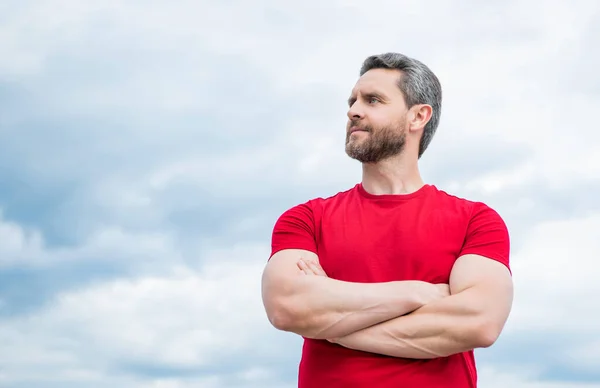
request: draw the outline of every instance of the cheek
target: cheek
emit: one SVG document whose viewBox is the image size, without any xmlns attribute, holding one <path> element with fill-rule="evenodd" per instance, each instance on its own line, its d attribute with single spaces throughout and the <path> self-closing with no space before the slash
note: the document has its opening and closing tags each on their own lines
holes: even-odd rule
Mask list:
<svg viewBox="0 0 600 388">
<path fill-rule="evenodd" d="M 381 109 L 369 116 L 369 122 L 374 126 L 379 128 L 386 127 L 392 128 L 396 128 L 400 125 L 404 125 L 405 122 L 403 117 L 399 117 L 398 113 L 390 109 Z"/>
</svg>

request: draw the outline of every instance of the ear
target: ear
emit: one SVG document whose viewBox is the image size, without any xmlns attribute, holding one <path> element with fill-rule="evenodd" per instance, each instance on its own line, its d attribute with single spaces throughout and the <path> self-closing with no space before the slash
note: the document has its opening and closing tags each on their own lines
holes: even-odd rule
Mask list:
<svg viewBox="0 0 600 388">
<path fill-rule="evenodd" d="M 432 107 L 427 104 L 418 104 L 413 106 L 410 110 L 409 115 L 408 130 L 414 132 L 423 130 L 425 126 L 431 118 L 432 112 Z"/>
</svg>

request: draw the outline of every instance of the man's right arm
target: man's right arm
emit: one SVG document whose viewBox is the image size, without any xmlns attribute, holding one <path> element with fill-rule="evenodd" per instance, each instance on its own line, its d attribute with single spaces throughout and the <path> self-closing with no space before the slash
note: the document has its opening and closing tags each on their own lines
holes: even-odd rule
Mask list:
<svg viewBox="0 0 600 388">
<path fill-rule="evenodd" d="M 307 276 L 298 268 L 297 263 L 301 259 L 318 263 L 317 255 L 307 250 L 285 249 L 274 254 L 265 268 L 262 280 L 262 292 L 263 302 L 270 322 L 278 329 L 295 333 L 308 338 L 322 339 L 339 338 L 374 325 L 409 313 L 432 301 L 446 296 L 437 285 L 419 281 L 399 281 L 380 283 L 355 283 L 336 280 L 325 276 Z"/>
</svg>

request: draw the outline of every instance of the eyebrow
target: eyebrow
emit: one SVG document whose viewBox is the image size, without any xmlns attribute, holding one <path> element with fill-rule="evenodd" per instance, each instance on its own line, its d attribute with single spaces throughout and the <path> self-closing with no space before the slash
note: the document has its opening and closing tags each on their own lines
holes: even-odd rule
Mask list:
<svg viewBox="0 0 600 388">
<path fill-rule="evenodd" d="M 377 92 L 371 92 L 363 94 L 363 97 L 368 99 L 371 98 L 376 98 L 381 100 L 385 100 L 385 97 L 381 94 Z M 350 106 L 356 101 L 356 97 L 353 95 L 348 98 L 348 105 Z"/>
</svg>

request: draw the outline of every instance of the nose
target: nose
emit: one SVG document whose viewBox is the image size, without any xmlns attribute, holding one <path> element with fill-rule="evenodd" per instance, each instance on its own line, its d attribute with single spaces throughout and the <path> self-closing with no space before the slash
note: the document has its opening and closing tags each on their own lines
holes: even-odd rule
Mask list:
<svg viewBox="0 0 600 388">
<path fill-rule="evenodd" d="M 351 120 L 355 120 L 362 119 L 364 116 L 364 112 L 360 105 L 362 105 L 357 101 L 349 107 L 349 109 L 347 113 L 348 118 Z"/>
</svg>

